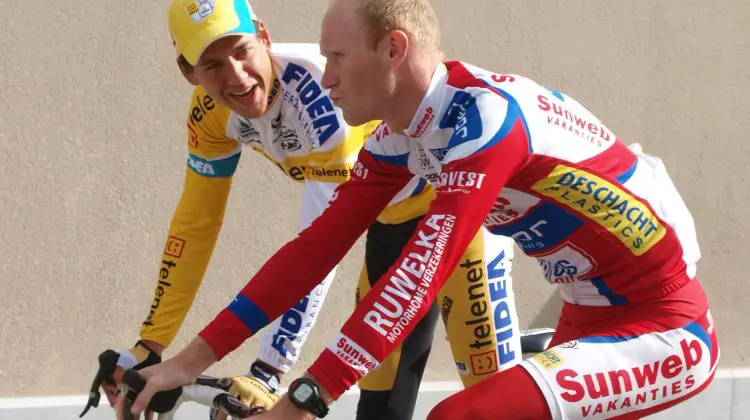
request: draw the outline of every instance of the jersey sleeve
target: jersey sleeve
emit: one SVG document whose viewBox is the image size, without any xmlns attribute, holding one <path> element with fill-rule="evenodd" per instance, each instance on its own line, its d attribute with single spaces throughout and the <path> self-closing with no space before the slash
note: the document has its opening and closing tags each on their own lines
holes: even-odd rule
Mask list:
<svg viewBox="0 0 750 420">
<path fill-rule="evenodd" d="M 307 228 L 324 210 L 332 198 L 336 187 L 350 178 L 351 169 L 366 138 L 374 129 L 378 122 L 374 122 L 355 127 L 348 127 L 323 145 L 315 148 L 308 153 L 304 179 L 304 193 L 300 210 L 300 230 Z M 319 282 L 312 290 L 265 329 L 258 352 L 258 358 L 276 369 L 285 372 L 289 371 L 299 358 L 304 344 L 314 326 L 336 273 L 335 267 L 318 281 Z"/>
<path fill-rule="evenodd" d="M 438 292 L 455 268 L 466 248 L 482 225 L 500 191 L 509 178 L 523 166 L 528 156 L 528 141 L 523 119 L 510 114 L 496 133 L 486 142 L 477 145 L 474 153 L 460 152 L 464 155 L 444 165 L 436 189 L 436 197 L 397 260 L 376 283 L 344 325 L 340 332 L 310 368 L 309 372 L 336 398 L 387 357 L 409 334 L 428 311 Z M 451 179 L 463 179 L 460 183 L 442 182 Z"/>
<path fill-rule="evenodd" d="M 351 180 L 339 185 L 325 211 L 293 240 L 285 245 L 271 258 L 247 284 L 227 308 L 220 313 L 200 334 L 212 348 L 218 358 L 222 358 L 301 299 L 331 271 L 392 198 L 410 180 L 410 174 L 405 170 L 397 173 L 381 171 L 380 164 L 372 159 L 363 149 L 360 153 L 360 159 L 353 167 Z"/>
<path fill-rule="evenodd" d="M 161 257 L 154 296 L 149 312 L 141 327 L 140 338 L 152 340 L 166 347 L 172 342 L 193 302 L 212 253 L 222 224 L 233 175 L 237 166 L 240 155 L 239 142 L 229 139 L 224 135 L 228 111 L 212 100 L 200 87 L 194 91 L 193 100 L 189 108 L 187 128 L 188 140 L 187 166 L 182 194 L 170 224 L 165 246 Z"/>
<path fill-rule="evenodd" d="M 258 358 L 262 361 L 283 372 L 288 372 L 300 357 L 301 350 L 315 324 L 336 272 L 335 266 L 312 290 L 265 329 L 258 352 Z M 309 226 L 323 211 L 332 197 L 337 184 L 333 183 L 306 180 L 300 215 L 301 230 Z"/>
</svg>

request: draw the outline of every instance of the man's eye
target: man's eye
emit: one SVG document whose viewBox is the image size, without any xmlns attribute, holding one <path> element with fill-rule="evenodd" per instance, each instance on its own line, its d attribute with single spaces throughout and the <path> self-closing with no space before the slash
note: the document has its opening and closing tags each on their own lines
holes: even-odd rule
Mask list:
<svg viewBox="0 0 750 420">
<path fill-rule="evenodd" d="M 240 57 L 246 57 L 250 55 L 252 51 L 252 49 L 250 48 L 244 48 L 239 50 L 238 49 L 237 56 Z"/>
</svg>

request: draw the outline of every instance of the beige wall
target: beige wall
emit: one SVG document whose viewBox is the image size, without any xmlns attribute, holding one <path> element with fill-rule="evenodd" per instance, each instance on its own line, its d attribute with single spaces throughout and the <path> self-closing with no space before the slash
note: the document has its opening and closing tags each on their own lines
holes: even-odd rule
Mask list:
<svg viewBox="0 0 750 420">
<path fill-rule="evenodd" d="M 175 68 L 165 25 L 165 1 L 0 1 L 0 283 L 3 311 L 0 321 L 0 396 L 85 393 L 99 352 L 108 346 L 123 347 L 135 341 L 141 319 L 147 314 L 165 232 L 181 189 L 184 164 L 184 114 L 190 90 Z M 750 178 L 742 167 L 750 151 L 749 73 L 750 35 L 746 28 L 750 3 L 741 0 L 715 1 L 535 0 L 531 1 L 435 0 L 444 29 L 444 45 L 447 55 L 501 72 L 518 72 L 570 94 L 595 112 L 625 141 L 642 143 L 648 152 L 662 156 L 696 219 L 704 257 L 698 271 L 709 293 L 720 334 L 723 367 L 749 365 L 750 311 L 744 265 L 750 235 L 747 194 Z M 269 164 L 252 153 L 245 153 L 236 178 L 224 229 L 204 286 L 174 348 L 181 348 L 230 298 L 271 253 L 295 232 L 300 193 Z M 255 1 L 256 11 L 268 22 L 276 41 L 315 41 L 326 1 Z M 528 258 L 520 257 L 515 273 L 522 325 L 551 325 L 559 300 Z M 300 366 L 307 366 L 337 329 L 351 305 L 354 280 L 362 250 L 360 246 L 348 257 Z M 441 330 L 430 366 L 428 380 L 456 380 Z M 237 374 L 256 353 L 254 339 L 211 372 Z"/>
</svg>

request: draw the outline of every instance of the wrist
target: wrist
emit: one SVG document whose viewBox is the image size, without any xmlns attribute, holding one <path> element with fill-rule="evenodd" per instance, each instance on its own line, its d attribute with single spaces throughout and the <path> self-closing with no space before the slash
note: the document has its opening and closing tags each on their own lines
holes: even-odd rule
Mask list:
<svg viewBox="0 0 750 420">
<path fill-rule="evenodd" d="M 329 405 L 335 401 L 332 395 L 313 375 L 306 371 L 302 377 L 309 379 L 314 382 L 317 386 L 321 396 L 326 405 Z"/>
<path fill-rule="evenodd" d="M 218 360 L 216 355 L 210 345 L 202 337 L 196 337 L 189 345 L 174 357 L 174 361 L 180 365 L 189 376 L 196 378 L 209 367 Z"/>
<path fill-rule="evenodd" d="M 298 420 L 314 420 L 318 418 L 312 413 L 306 410 L 299 408 L 294 405 L 290 399 L 288 394 L 282 397 L 274 407 L 273 410 L 278 412 L 281 416 L 281 418 L 286 418 Z"/>
<path fill-rule="evenodd" d="M 294 380 L 290 385 L 287 395 L 290 401 L 297 409 L 308 412 L 316 417 L 321 418 L 326 417 L 329 412 L 329 403 L 331 399 L 324 396 L 328 392 L 323 390 L 319 383 L 313 378 L 308 376 L 304 376 Z"/>
<path fill-rule="evenodd" d="M 166 347 L 154 341 L 146 339 L 141 339 L 140 341 L 139 339 L 139 344 L 144 347 L 148 350 L 153 352 L 159 355 L 160 356 L 162 355 L 165 348 Z"/>
<path fill-rule="evenodd" d="M 282 372 L 258 358 L 252 364 L 249 370 L 249 375 L 259 379 L 266 383 L 269 386 L 276 392 L 280 386 L 280 382 L 283 377 L 283 372 Z"/>
</svg>

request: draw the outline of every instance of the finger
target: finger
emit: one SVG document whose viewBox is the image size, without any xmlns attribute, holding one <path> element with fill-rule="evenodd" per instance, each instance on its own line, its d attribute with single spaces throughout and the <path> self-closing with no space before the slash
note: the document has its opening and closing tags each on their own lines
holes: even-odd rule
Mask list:
<svg viewBox="0 0 750 420">
<path fill-rule="evenodd" d="M 145 420 L 153 420 L 154 418 L 154 412 L 150 410 L 146 410 L 145 414 L 144 415 Z"/>
<path fill-rule="evenodd" d="M 125 413 L 126 409 L 125 398 L 125 394 L 121 394 L 116 397 L 114 407 L 117 420 L 124 420 L 127 418 Z"/>
<path fill-rule="evenodd" d="M 147 380 L 146 384 L 144 388 L 138 395 L 131 408 L 133 415 L 137 416 L 146 409 L 154 394 L 163 389 L 159 389 L 158 385 L 155 385 L 153 380 L 149 381 Z"/>
<path fill-rule="evenodd" d="M 114 407 L 117 402 L 117 399 L 120 393 L 119 389 L 116 385 L 108 384 L 102 384 L 102 388 L 107 398 L 108 402 L 111 407 Z"/>
</svg>

